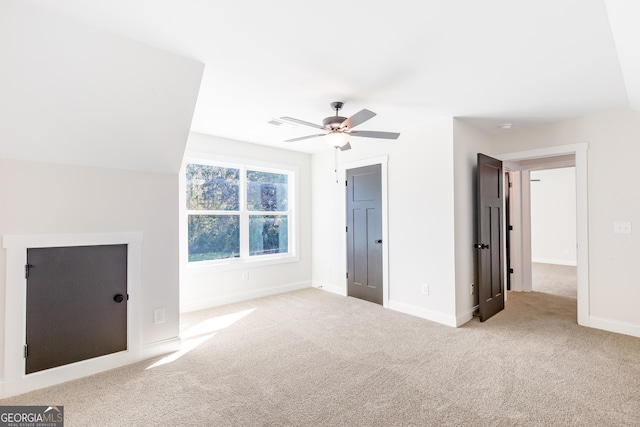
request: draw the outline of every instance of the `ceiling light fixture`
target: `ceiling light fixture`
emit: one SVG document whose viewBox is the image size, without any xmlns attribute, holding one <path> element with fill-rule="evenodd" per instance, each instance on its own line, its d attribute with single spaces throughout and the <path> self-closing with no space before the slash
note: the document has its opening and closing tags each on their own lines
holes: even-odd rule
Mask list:
<svg viewBox="0 0 640 427">
<path fill-rule="evenodd" d="M 505 123 L 500 125 L 500 129 L 505 130 L 510 130 L 512 127 L 512 123 Z"/>
<path fill-rule="evenodd" d="M 348 142 L 348 135 L 342 132 L 335 130 L 337 131 L 332 131 L 325 136 L 325 142 L 329 145 L 333 147 L 338 148 L 345 146 Z"/>
</svg>

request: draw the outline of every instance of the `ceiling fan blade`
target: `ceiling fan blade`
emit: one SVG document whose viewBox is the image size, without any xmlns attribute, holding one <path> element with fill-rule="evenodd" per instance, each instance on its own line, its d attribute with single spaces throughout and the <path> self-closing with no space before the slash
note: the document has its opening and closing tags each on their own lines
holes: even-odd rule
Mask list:
<svg viewBox="0 0 640 427">
<path fill-rule="evenodd" d="M 296 123 L 303 125 L 312 127 L 320 129 L 325 129 L 325 128 L 319 125 L 301 120 L 289 117 L 280 117 L 281 120 L 284 120 Z"/>
<path fill-rule="evenodd" d="M 350 129 L 370 119 L 377 114 L 367 109 L 363 109 L 346 120 L 340 126 L 347 129 Z"/>
<path fill-rule="evenodd" d="M 377 138 L 384 139 L 397 139 L 401 133 L 391 132 L 369 131 L 352 131 L 346 133 L 349 135 L 359 137 Z"/>
<path fill-rule="evenodd" d="M 338 148 L 342 151 L 346 151 L 351 149 L 352 148 L 348 142 L 346 144 Z"/>
<path fill-rule="evenodd" d="M 286 140 L 283 142 L 294 142 L 298 141 L 312 138 L 325 136 L 327 134 L 318 134 L 316 135 L 310 135 Z"/>
</svg>

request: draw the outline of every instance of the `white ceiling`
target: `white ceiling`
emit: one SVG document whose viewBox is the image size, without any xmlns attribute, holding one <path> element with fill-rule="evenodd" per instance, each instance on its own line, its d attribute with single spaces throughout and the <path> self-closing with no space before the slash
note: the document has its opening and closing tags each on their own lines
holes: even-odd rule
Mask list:
<svg viewBox="0 0 640 427">
<path fill-rule="evenodd" d="M 448 116 L 462 117 L 484 130 L 497 131 L 500 124 L 510 122 L 515 128 L 576 117 L 602 110 L 640 105 L 639 38 L 638 7 L 633 0 L 547 0 L 525 1 L 501 0 L 395 0 L 391 2 L 363 0 L 309 2 L 298 0 L 197 1 L 193 0 L 121 0 L 97 1 L 75 0 L 28 0 L 32 4 L 206 64 L 191 129 L 196 132 L 310 152 L 326 147 L 318 139 L 285 144 L 280 141 L 318 132 L 310 127 L 266 124 L 271 119 L 286 115 L 317 123 L 331 114 L 330 101 L 345 101 L 342 115 L 349 116 L 366 107 L 379 115 L 357 129 L 403 132 L 418 123 Z"/>
<path fill-rule="evenodd" d="M 64 17 L 57 17 L 19 1 L 0 0 L 0 158 L 4 158 L 160 172 L 178 173 L 180 168 L 204 68 L 203 64 Z"/>
</svg>

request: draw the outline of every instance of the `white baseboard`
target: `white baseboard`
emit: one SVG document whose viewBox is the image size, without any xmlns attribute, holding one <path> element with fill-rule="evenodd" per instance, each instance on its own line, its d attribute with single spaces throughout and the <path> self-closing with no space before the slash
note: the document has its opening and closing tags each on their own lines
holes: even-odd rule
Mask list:
<svg viewBox="0 0 640 427">
<path fill-rule="evenodd" d="M 589 316 L 589 322 L 588 326 L 594 328 L 616 333 L 628 335 L 636 337 L 640 337 L 640 325 L 617 321 L 612 320 L 599 317 L 595 316 Z"/>
<path fill-rule="evenodd" d="M 460 314 L 460 315 L 456 316 L 456 327 L 459 327 L 473 319 L 473 313 L 477 310 L 479 306 L 477 305 L 472 308 Z"/>
<path fill-rule="evenodd" d="M 330 284 L 323 282 L 316 281 L 312 281 L 312 287 L 333 293 L 343 296 L 347 296 L 347 292 L 345 287 L 342 287 Z"/>
<path fill-rule="evenodd" d="M 389 302 L 389 309 L 411 315 L 442 324 L 447 326 L 456 327 L 458 326 L 456 317 L 433 311 L 420 307 L 398 302 L 393 300 Z"/>
<path fill-rule="evenodd" d="M 2 394 L 0 398 L 4 398 L 55 385 L 124 366 L 140 361 L 140 351 L 124 351 L 81 361 L 45 370 L 26 375 L 24 374 L 12 375 L 11 378 L 6 378 L 2 386 Z"/>
<path fill-rule="evenodd" d="M 539 258 L 532 258 L 532 262 L 535 263 L 551 264 L 555 265 L 576 266 L 577 266 L 577 261 L 575 260 L 563 260 L 559 259 Z"/>
<path fill-rule="evenodd" d="M 142 349 L 141 360 L 151 359 L 152 358 L 170 353 L 181 350 L 182 341 L 178 336 L 173 338 L 145 345 Z"/>
<path fill-rule="evenodd" d="M 180 313 L 186 313 L 205 309 L 249 300 L 293 291 L 311 287 L 311 280 L 297 283 L 278 286 L 269 288 L 261 289 L 214 297 L 197 301 L 190 302 L 180 305 Z"/>
<path fill-rule="evenodd" d="M 181 342 L 179 337 L 144 345 L 141 350 L 125 351 L 85 360 L 26 375 L 17 375 L 0 383 L 0 399 L 55 385 L 135 363 L 147 359 L 180 350 Z"/>
</svg>

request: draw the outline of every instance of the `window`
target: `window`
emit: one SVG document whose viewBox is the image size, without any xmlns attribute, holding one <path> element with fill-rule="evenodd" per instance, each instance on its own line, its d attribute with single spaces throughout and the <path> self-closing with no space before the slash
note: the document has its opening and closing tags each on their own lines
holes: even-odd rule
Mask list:
<svg viewBox="0 0 640 427">
<path fill-rule="evenodd" d="M 216 164 L 199 161 L 190 161 L 185 166 L 188 262 L 228 263 L 264 259 L 282 258 L 292 255 L 292 243 L 294 172 L 289 170 L 277 170 L 242 165 Z"/>
</svg>

